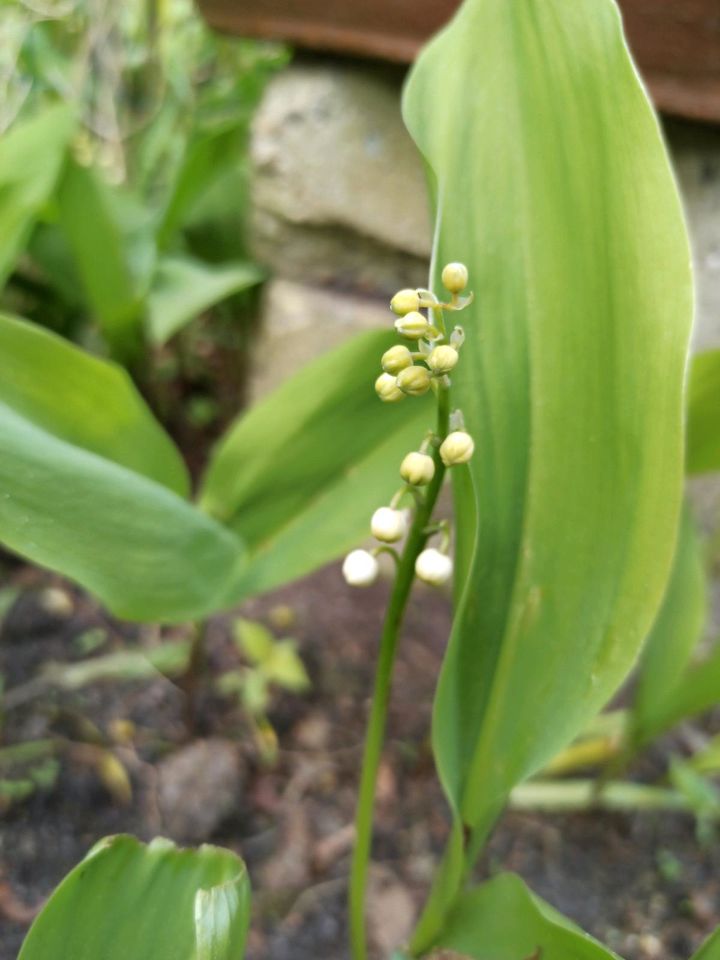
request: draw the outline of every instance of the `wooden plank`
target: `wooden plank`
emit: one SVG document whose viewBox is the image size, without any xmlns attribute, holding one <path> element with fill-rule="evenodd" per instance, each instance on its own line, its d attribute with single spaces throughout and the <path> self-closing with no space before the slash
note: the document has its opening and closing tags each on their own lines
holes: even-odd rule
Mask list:
<svg viewBox="0 0 720 960">
<path fill-rule="evenodd" d="M 200 7 L 208 22 L 216 29 L 238 35 L 285 41 L 300 47 L 352 56 L 372 57 L 402 63 L 411 63 L 421 45 L 448 20 L 458 5 L 458 0 L 337 0 L 332 6 L 325 0 L 199 0 Z M 707 121 L 720 121 L 720 0 L 620 0 L 629 41 L 639 66 L 659 109 L 671 114 Z"/>
</svg>

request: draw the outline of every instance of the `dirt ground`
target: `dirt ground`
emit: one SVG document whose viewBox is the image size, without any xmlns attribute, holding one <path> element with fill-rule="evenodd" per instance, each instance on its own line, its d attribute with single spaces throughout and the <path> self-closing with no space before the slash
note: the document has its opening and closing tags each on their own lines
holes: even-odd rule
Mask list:
<svg viewBox="0 0 720 960">
<path fill-rule="evenodd" d="M 32 682 L 47 661 L 78 661 L 88 630 L 103 630 L 106 639 L 94 655 L 103 655 L 138 637 L 138 628 L 109 621 L 91 600 L 55 578 L 9 562 L 1 582 L 22 588 L 0 631 L 0 667 L 6 691 L 24 690 L 4 716 L 4 744 L 55 735 L 83 745 L 63 757 L 57 783 L 6 810 L 0 824 L 0 960 L 15 958 L 31 916 L 57 882 L 100 836 L 126 831 L 145 838 L 162 833 L 180 841 L 211 841 L 239 851 L 248 861 L 255 893 L 250 955 L 255 960 L 342 960 L 346 959 L 345 884 L 362 738 L 386 583 L 358 592 L 345 588 L 336 565 L 242 609 L 245 615 L 266 620 L 289 607 L 295 620 L 291 629 L 313 682 L 309 694 L 277 696 L 271 714 L 281 749 L 275 768 L 262 766 L 237 704 L 205 687 L 200 696 L 195 731 L 188 743 L 185 694 L 167 678 L 97 684 L 73 691 L 34 687 Z M 566 816 L 508 813 L 499 824 L 479 871 L 482 876 L 504 868 L 518 871 L 535 891 L 628 960 L 685 960 L 720 919 L 720 843 L 698 844 L 690 817 L 662 814 L 609 815 L 596 812 Z M 372 936 L 378 956 L 403 937 L 422 898 L 447 830 L 446 806 L 434 776 L 428 741 L 431 698 L 449 626 L 449 607 L 440 593 L 418 589 L 410 610 L 397 668 L 389 736 L 379 783 L 372 895 Z M 131 800 L 116 785 L 114 798 L 99 777 L 96 748 L 111 741 L 133 784 Z M 211 623 L 207 672 L 214 677 L 237 662 L 226 618 Z M 67 602 L 47 592 L 48 587 L 61 587 Z M 127 731 L 119 746 L 117 730 Z"/>
</svg>

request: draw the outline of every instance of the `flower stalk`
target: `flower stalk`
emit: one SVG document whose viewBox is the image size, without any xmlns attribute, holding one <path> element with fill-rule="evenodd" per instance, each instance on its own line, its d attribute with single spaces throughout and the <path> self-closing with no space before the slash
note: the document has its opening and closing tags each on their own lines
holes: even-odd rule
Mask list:
<svg viewBox="0 0 720 960">
<path fill-rule="evenodd" d="M 421 395 L 432 388 L 437 400 L 437 423 L 418 449 L 405 455 L 399 470 L 404 484 L 386 507 L 378 507 L 371 520 L 372 533 L 381 544 L 371 552 L 356 550 L 347 557 L 343 569 L 348 584 L 360 586 L 370 582 L 370 565 L 377 553 L 392 550 L 386 544 L 397 542 L 407 532 L 405 545 L 397 559 L 396 573 L 382 629 L 370 714 L 367 727 L 355 824 L 356 830 L 349 889 L 350 935 L 353 960 L 367 960 L 365 921 L 365 899 L 371 847 L 374 799 L 381 753 L 384 742 L 392 680 L 401 626 L 415 577 L 439 587 L 452 575 L 452 561 L 449 555 L 449 521 L 431 522 L 447 468 L 467 461 L 473 453 L 472 439 L 466 432 L 452 434 L 459 416 L 456 410 L 451 417 L 448 373 L 456 366 L 463 339 L 462 329 L 457 326 L 447 344 L 443 311 L 461 309 L 472 298 L 457 298 L 467 282 L 467 270 L 460 264 L 451 264 L 443 273 L 443 281 L 452 294 L 451 304 L 443 304 L 427 290 L 402 290 L 391 300 L 391 308 L 398 317 L 394 324 L 399 335 L 419 344 L 416 352 L 401 344 L 386 351 L 381 360 L 383 372 L 374 385 L 380 399 L 386 403 Z M 416 502 L 409 530 L 404 515 L 396 510 L 401 498 L 410 491 Z M 429 539 L 440 535 L 440 548 L 427 548 Z M 427 308 L 430 319 L 423 316 L 418 310 Z M 447 442 L 452 437 L 449 456 Z"/>
</svg>

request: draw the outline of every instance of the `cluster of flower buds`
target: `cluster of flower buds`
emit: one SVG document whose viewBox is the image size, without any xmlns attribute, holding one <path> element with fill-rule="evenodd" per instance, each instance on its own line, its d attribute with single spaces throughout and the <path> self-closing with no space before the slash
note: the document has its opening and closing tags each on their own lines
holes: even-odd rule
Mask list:
<svg viewBox="0 0 720 960">
<path fill-rule="evenodd" d="M 461 299 L 459 295 L 466 287 L 468 279 L 467 267 L 459 263 L 450 263 L 443 269 L 442 282 L 451 295 L 450 303 L 442 304 L 428 291 L 405 289 L 395 294 L 390 303 L 391 309 L 396 315 L 395 330 L 402 338 L 415 344 L 416 348 L 414 352 L 405 344 L 399 344 L 386 351 L 381 360 L 382 371 L 375 384 L 376 393 L 385 402 L 396 402 L 407 396 L 421 396 L 431 388 L 434 380 L 444 380 L 457 364 L 459 359 L 459 349 L 462 343 L 462 333 L 457 327 L 448 343 L 443 343 L 445 336 L 421 310 L 436 311 L 461 309 L 468 303 L 470 298 Z"/>
<path fill-rule="evenodd" d="M 390 306 L 396 317 L 394 328 L 401 338 L 413 343 L 414 349 L 403 343 L 392 346 L 381 357 L 382 372 L 375 384 L 376 392 L 383 402 L 396 402 L 408 396 L 420 396 L 432 389 L 436 392 L 450 388 L 449 375 L 457 366 L 464 337 L 463 329 L 456 326 L 447 340 L 442 312 L 461 310 L 472 301 L 472 296 L 461 297 L 468 283 L 468 270 L 462 263 L 450 263 L 442 270 L 442 284 L 451 295 L 448 303 L 442 303 L 430 291 L 406 289 L 400 291 L 392 298 Z M 371 519 L 371 533 L 382 545 L 371 551 L 359 549 L 348 554 L 343 565 L 343 576 L 352 586 L 368 586 L 376 580 L 379 572 L 377 554 L 383 551 L 397 555 L 391 545 L 403 539 L 408 531 L 408 512 L 396 507 L 404 494 L 412 492 L 416 498 L 423 496 L 420 489 L 434 481 L 437 463 L 450 467 L 468 462 L 474 453 L 474 440 L 463 428 L 461 413 L 457 411 L 451 416 L 451 431 L 444 437 L 429 436 L 418 450 L 407 453 L 400 464 L 400 475 L 405 485 L 397 492 L 390 505 L 377 508 Z M 447 524 L 442 523 L 435 529 L 444 531 L 441 548 L 427 547 L 417 557 L 414 570 L 418 578 L 437 587 L 452 577 L 453 563 L 447 552 L 449 538 Z M 435 457 L 429 453 L 430 448 L 436 450 Z"/>
</svg>

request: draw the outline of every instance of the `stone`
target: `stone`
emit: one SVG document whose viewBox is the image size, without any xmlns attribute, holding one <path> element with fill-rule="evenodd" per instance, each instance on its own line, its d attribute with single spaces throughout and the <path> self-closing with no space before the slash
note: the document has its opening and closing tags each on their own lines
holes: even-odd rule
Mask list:
<svg viewBox="0 0 720 960">
<path fill-rule="evenodd" d="M 419 154 L 404 127 L 400 113 L 400 84 L 396 72 L 329 63 L 293 66 L 277 76 L 269 86 L 253 122 L 250 148 L 253 208 L 253 245 L 258 258 L 284 276 L 316 283 L 334 283 L 345 288 L 390 294 L 398 287 L 426 284 L 431 238 L 426 182 Z"/>
<path fill-rule="evenodd" d="M 687 217 L 693 252 L 697 298 L 697 315 L 693 341 L 694 350 L 703 350 L 720 347 L 720 130 L 714 127 L 667 121 L 665 130 Z"/>
<path fill-rule="evenodd" d="M 196 843 L 207 840 L 220 825 L 238 806 L 243 783 L 243 776 L 237 747 L 229 741 L 217 738 L 197 741 L 176 751 L 158 764 L 157 804 L 161 815 L 165 834 L 178 841 Z"/>
<path fill-rule="evenodd" d="M 261 330 L 255 345 L 251 382 L 249 387 L 251 400 L 255 401 L 272 390 L 304 365 L 360 331 L 392 326 L 392 319 L 387 300 L 369 299 L 277 278 L 270 281 L 264 289 L 261 313 Z"/>
<path fill-rule="evenodd" d="M 416 914 L 415 903 L 409 890 L 388 867 L 378 864 L 371 864 L 367 896 L 366 914 L 369 940 L 375 956 L 388 958 L 400 944 L 406 943 L 412 933 Z"/>
</svg>

